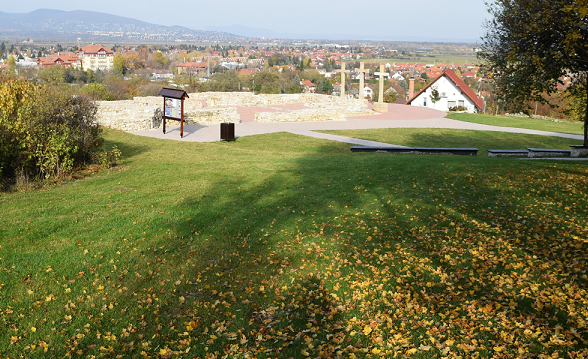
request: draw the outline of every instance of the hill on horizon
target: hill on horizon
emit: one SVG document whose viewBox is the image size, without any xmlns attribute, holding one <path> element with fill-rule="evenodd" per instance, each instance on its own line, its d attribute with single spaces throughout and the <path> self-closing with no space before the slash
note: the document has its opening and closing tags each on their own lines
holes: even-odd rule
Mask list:
<svg viewBox="0 0 588 359">
<path fill-rule="evenodd" d="M 469 43 L 477 41 L 472 39 L 450 39 L 382 34 L 368 36 L 350 33 L 345 34 L 297 33 L 288 33 L 240 25 L 220 26 L 206 26 L 194 25 L 189 28 L 184 26 L 168 26 L 154 24 L 132 18 L 100 12 L 81 10 L 67 11 L 51 9 L 39 9 L 28 13 L 9 13 L 0 11 L 0 39 L 4 38 L 20 41 L 29 39 L 59 41 L 75 41 L 79 36 L 85 41 L 139 42 L 254 42 L 254 39 L 266 38 L 296 40 L 345 41 L 388 41 Z"/>
<path fill-rule="evenodd" d="M 168 26 L 153 24 L 131 18 L 99 12 L 81 10 L 67 11 L 48 9 L 40 9 L 27 13 L 12 13 L 0 12 L 0 37 L 20 39 L 35 38 L 33 39 L 74 40 L 81 37 L 87 40 L 103 40 L 107 39 L 120 42 L 129 41 L 229 41 L 243 38 L 229 33 L 216 31 L 197 30 L 179 26 Z"/>
</svg>

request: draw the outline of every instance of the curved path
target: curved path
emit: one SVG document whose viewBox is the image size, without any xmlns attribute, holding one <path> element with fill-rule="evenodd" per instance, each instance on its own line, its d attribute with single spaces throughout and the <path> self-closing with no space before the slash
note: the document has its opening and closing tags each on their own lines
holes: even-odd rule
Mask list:
<svg viewBox="0 0 588 359">
<path fill-rule="evenodd" d="M 368 116 L 350 117 L 345 121 L 311 122 L 281 123 L 262 124 L 253 122 L 249 119 L 251 115 L 250 111 L 243 111 L 242 115 L 247 117 L 246 121 L 235 125 L 235 136 L 239 137 L 278 132 L 285 132 L 365 146 L 392 146 L 388 143 L 383 143 L 321 133 L 313 131 L 322 130 L 339 130 L 389 128 L 440 128 L 472 130 L 504 132 L 550 136 L 582 140 L 584 136 L 578 135 L 505 127 L 491 126 L 448 119 L 445 112 L 424 108 L 403 105 L 389 104 L 389 112 Z M 220 140 L 220 125 L 205 126 L 195 125 L 184 125 L 184 137 L 180 138 L 180 126 L 168 127 L 167 133 L 163 134 L 161 129 L 131 132 L 137 135 L 166 139 L 196 142 L 215 142 Z"/>
</svg>

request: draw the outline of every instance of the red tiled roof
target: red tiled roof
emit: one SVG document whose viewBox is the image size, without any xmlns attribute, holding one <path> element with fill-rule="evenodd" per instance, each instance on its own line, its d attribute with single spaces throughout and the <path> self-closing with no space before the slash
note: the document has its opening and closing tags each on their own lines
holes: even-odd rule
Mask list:
<svg viewBox="0 0 588 359">
<path fill-rule="evenodd" d="M 307 87 L 315 87 L 315 86 L 311 81 L 307 80 L 303 80 L 302 82 L 301 80 L 301 84 Z"/>
<path fill-rule="evenodd" d="M 99 45 L 90 45 L 80 48 L 79 52 L 81 52 L 85 54 L 96 54 L 101 51 L 103 51 L 107 53 L 108 54 L 114 54 L 114 53 L 110 48 Z"/>
<path fill-rule="evenodd" d="M 207 67 L 207 63 L 205 62 L 188 62 L 184 63 L 180 63 L 176 66 L 181 67 L 197 67 L 201 68 L 203 67 Z"/>
<path fill-rule="evenodd" d="M 483 100 L 478 97 L 471 88 L 468 87 L 451 69 L 447 69 L 437 78 L 425 87 L 408 101 L 406 105 L 410 105 L 412 101 L 434 84 L 441 78 L 444 76 L 448 77 L 461 91 L 464 95 L 470 99 L 475 104 L 478 109 L 483 109 Z"/>
<path fill-rule="evenodd" d="M 81 64 L 81 60 L 76 54 L 69 52 L 65 52 L 47 56 L 48 57 L 39 57 L 37 60 L 37 66 L 44 67 L 58 64 L 64 66 L 71 66 L 75 64 Z"/>
<path fill-rule="evenodd" d="M 253 68 L 251 69 L 245 69 L 237 71 L 237 75 L 252 75 L 260 70 Z"/>
</svg>

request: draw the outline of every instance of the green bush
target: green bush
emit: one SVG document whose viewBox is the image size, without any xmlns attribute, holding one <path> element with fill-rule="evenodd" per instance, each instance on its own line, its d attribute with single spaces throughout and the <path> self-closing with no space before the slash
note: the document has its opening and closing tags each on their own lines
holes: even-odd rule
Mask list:
<svg viewBox="0 0 588 359">
<path fill-rule="evenodd" d="M 103 101 L 112 101 L 113 99 L 112 95 L 111 95 L 103 84 L 91 83 L 83 86 L 79 89 L 79 93 L 84 96 L 86 96 L 94 100 Z"/>
<path fill-rule="evenodd" d="M 100 144 L 100 130 L 95 120 L 97 109 L 95 104 L 86 97 L 74 95 L 67 89 L 33 84 L 23 80 L 4 79 L 0 83 L 0 178 L 4 181 L 13 179 L 17 173 L 29 178 L 44 179 L 61 176 L 90 161 L 93 153 Z"/>
<path fill-rule="evenodd" d="M 122 154 L 122 152 L 118 149 L 116 145 L 114 145 L 111 151 L 104 150 L 93 154 L 93 158 L 92 162 L 97 165 L 102 169 L 107 169 L 112 167 L 116 165 Z"/>
</svg>

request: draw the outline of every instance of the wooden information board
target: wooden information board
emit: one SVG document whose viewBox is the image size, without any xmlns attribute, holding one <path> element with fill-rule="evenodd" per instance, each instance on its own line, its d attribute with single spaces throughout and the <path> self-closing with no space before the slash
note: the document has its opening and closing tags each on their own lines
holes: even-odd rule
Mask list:
<svg viewBox="0 0 588 359">
<path fill-rule="evenodd" d="M 166 134 L 166 121 L 167 119 L 180 121 L 181 125 L 181 138 L 183 138 L 184 120 L 184 99 L 189 98 L 188 94 L 184 91 L 175 89 L 163 88 L 160 93 L 164 100 L 163 118 L 163 133 Z"/>
</svg>

